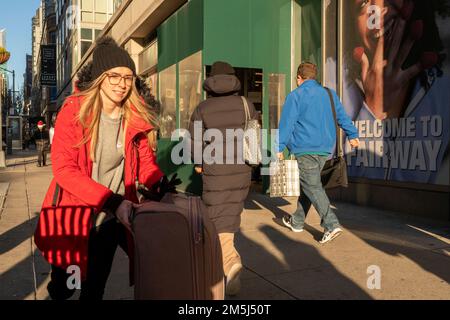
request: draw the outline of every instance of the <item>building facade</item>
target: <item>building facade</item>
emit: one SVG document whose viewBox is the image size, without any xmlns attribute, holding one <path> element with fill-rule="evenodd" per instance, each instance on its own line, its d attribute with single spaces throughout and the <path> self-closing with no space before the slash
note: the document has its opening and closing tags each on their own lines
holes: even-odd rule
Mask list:
<svg viewBox="0 0 450 320">
<path fill-rule="evenodd" d="M 112 0 L 56 0 L 57 37 L 56 41 L 57 53 L 57 105 L 61 105 L 65 98 L 72 93 L 72 82 L 74 74 L 79 68 L 80 63 L 93 43 L 98 37 L 109 20 L 122 1 Z"/>
<path fill-rule="evenodd" d="M 262 114 L 262 124 L 265 129 L 277 129 L 285 98 L 296 86 L 296 70 L 301 61 L 315 62 L 319 67 L 321 83 L 337 91 L 346 109 L 360 132 L 362 146 L 357 150 L 351 150 L 346 141 L 343 146 L 348 165 L 350 185 L 348 189 L 329 191 L 332 198 L 359 204 L 449 220 L 449 117 L 449 83 L 448 37 L 449 23 L 449 0 L 426 5 L 420 0 L 413 0 L 414 8 L 408 17 L 401 16 L 402 8 L 396 8 L 390 1 L 386 5 L 393 14 L 382 31 L 378 20 L 383 8 L 370 6 L 368 2 L 333 0 L 304 1 L 300 0 L 227 0 L 154 1 L 123 0 L 101 33 L 112 35 L 131 55 L 137 64 L 137 69 L 161 104 L 158 160 L 166 174 L 178 173 L 182 177 L 184 190 L 200 194 L 201 190 L 200 176 L 194 174 L 192 165 L 177 165 L 172 162 L 171 153 L 177 141 L 172 141 L 171 136 L 175 129 L 186 129 L 192 112 L 205 95 L 202 89 L 202 83 L 214 61 L 226 61 L 234 66 L 243 85 L 240 94 L 248 97 Z M 392 26 L 401 17 L 408 20 L 408 35 L 417 40 L 411 48 L 390 52 L 392 46 L 386 45 L 387 64 L 389 73 L 396 65 L 398 74 L 391 74 L 375 86 L 366 78 L 362 62 L 365 55 L 370 60 L 381 38 L 388 43 L 392 40 Z M 66 77 L 72 83 L 78 69 L 90 58 L 92 46 Z M 401 81 L 394 77 L 406 70 L 409 77 Z M 386 95 L 373 93 L 373 87 L 383 88 Z M 394 87 L 388 79 L 394 79 L 405 85 Z M 263 177 L 263 191 L 267 193 L 268 177 Z M 65 94 L 59 94 L 58 105 L 62 103 Z M 70 92 L 63 83 L 60 92 Z M 376 102 L 369 98 L 374 96 L 383 98 Z M 268 147 L 272 141 L 270 133 L 267 138 Z"/>
<path fill-rule="evenodd" d="M 7 83 L 8 79 L 6 71 L 2 70 L 0 70 L 0 94 L 3 94 L 0 98 L 2 97 L 6 97 L 7 91 Z M 6 33 L 7 35 L 6 29 L 0 29 L 0 47 L 7 49 L 6 48 L 7 44 L 6 39 Z M 7 62 L 3 64 L 2 63 L 2 67 L 7 68 Z"/>
<path fill-rule="evenodd" d="M 55 0 L 41 0 L 41 4 L 32 20 L 32 47 L 33 65 L 32 98 L 30 114 L 36 120 L 41 117 L 48 121 L 57 108 L 56 103 L 56 84 L 49 82 L 42 83 L 43 73 L 47 74 L 47 69 L 42 71 L 43 65 L 43 60 L 45 59 L 45 64 L 52 63 L 48 61 L 46 57 L 43 59 L 43 49 L 48 50 L 56 45 L 56 29 Z"/>
<path fill-rule="evenodd" d="M 42 5 L 36 11 L 35 15 L 32 19 L 32 82 L 31 103 L 30 116 L 35 117 L 39 116 L 41 112 L 41 99 L 40 76 L 40 65 L 39 67 L 40 59 L 39 61 L 43 29 L 43 20 Z"/>
<path fill-rule="evenodd" d="M 0 29 L 0 46 L 6 48 L 6 29 Z"/>
<path fill-rule="evenodd" d="M 6 145 L 6 126 L 7 112 L 6 101 L 8 94 L 8 77 L 6 71 L 0 70 L 0 110 L 1 114 L 0 119 L 1 117 L 0 125 L 1 135 L 0 133 L 1 138 L 0 145 L 0 154 L 3 149 L 3 140 Z M 0 47 L 5 48 L 7 44 L 6 41 L 6 29 L 0 29 Z M 7 63 L 5 63 L 1 66 L 7 68 Z"/>
<path fill-rule="evenodd" d="M 24 107 L 23 114 L 29 116 L 31 108 L 32 85 L 32 75 L 33 64 L 32 55 L 27 54 L 26 57 L 26 69 L 24 75 L 24 91 L 23 95 L 24 99 Z"/>
</svg>

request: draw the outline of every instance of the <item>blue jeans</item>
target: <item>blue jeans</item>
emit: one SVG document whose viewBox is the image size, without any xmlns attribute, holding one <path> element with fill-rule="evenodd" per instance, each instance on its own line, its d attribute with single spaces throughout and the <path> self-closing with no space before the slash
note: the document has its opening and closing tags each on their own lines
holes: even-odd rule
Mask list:
<svg viewBox="0 0 450 320">
<path fill-rule="evenodd" d="M 292 226 L 299 229 L 303 228 L 306 216 L 312 204 L 321 218 L 321 225 L 326 231 L 330 231 L 339 226 L 339 222 L 335 214 L 331 208 L 329 199 L 321 183 L 321 172 L 328 158 L 327 156 L 313 155 L 304 155 L 297 158 L 300 175 L 300 188 L 301 194 L 299 198 L 297 210 L 292 217 Z"/>
</svg>

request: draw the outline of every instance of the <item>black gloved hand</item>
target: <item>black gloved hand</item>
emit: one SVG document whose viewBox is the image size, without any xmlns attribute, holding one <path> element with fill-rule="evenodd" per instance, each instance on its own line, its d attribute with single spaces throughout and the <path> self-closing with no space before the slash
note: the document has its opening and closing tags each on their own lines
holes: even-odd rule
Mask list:
<svg viewBox="0 0 450 320">
<path fill-rule="evenodd" d="M 146 200 L 156 201 L 159 202 L 163 198 L 166 193 L 177 193 L 176 186 L 181 184 L 183 182 L 177 178 L 176 172 L 169 181 L 167 177 L 168 176 L 164 176 L 148 190 L 143 184 L 138 187 L 138 192 L 143 195 Z"/>
</svg>

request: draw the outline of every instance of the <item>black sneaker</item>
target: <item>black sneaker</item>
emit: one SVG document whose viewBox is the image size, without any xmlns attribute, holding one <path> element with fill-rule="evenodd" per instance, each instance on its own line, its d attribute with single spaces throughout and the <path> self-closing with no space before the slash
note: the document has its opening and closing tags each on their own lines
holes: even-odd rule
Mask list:
<svg viewBox="0 0 450 320">
<path fill-rule="evenodd" d="M 291 229 L 292 231 L 296 233 L 300 233 L 304 231 L 304 229 L 302 228 L 296 228 L 292 226 L 292 217 L 288 215 L 287 215 L 282 218 L 282 220 L 283 224 L 287 227 Z"/>
</svg>

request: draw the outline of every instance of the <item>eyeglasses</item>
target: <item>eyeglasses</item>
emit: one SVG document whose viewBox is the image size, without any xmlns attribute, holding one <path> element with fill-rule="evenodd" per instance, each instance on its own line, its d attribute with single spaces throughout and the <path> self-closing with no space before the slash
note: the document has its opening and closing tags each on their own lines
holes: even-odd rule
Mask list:
<svg viewBox="0 0 450 320">
<path fill-rule="evenodd" d="M 126 85 L 127 86 L 131 86 L 134 79 L 134 76 L 131 75 L 123 76 L 119 74 L 113 73 L 108 73 L 107 75 L 110 85 L 119 85 L 120 83 L 123 78 Z"/>
</svg>

